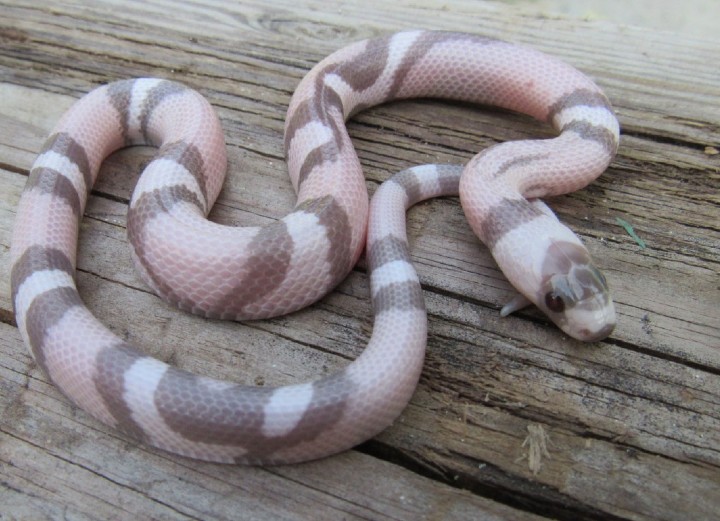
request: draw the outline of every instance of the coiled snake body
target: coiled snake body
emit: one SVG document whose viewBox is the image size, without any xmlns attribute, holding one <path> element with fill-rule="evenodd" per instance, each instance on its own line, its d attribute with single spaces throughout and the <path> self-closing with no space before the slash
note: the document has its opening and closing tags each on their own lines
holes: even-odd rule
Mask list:
<svg viewBox="0 0 720 521">
<path fill-rule="evenodd" d="M 285 130 L 286 159 L 299 202 L 291 214 L 265 228 L 230 228 L 207 221 L 205 217 L 220 191 L 227 163 L 221 127 L 211 107 L 199 94 L 178 84 L 158 79 L 119 81 L 94 90 L 77 102 L 60 120 L 34 164 L 20 202 L 12 243 L 12 291 L 18 327 L 39 365 L 71 400 L 100 420 L 165 450 L 204 460 L 263 464 L 297 462 L 345 450 L 377 434 L 399 416 L 415 389 L 422 366 L 426 339 L 426 318 L 419 280 L 410 262 L 405 233 L 405 208 L 425 198 L 459 193 L 472 228 L 490 248 L 503 271 L 524 296 L 505 308 L 506 313 L 529 301 L 537 305 L 567 333 L 584 340 L 598 340 L 611 332 L 615 316 L 606 285 L 579 240 L 536 198 L 580 189 L 600 174 L 614 157 L 620 131 L 607 99 L 591 80 L 566 64 L 528 48 L 467 34 L 413 31 L 352 44 L 323 60 L 302 80 L 290 103 Z M 345 119 L 361 109 L 390 100 L 422 96 L 455 99 L 514 109 L 554 125 L 560 136 L 547 140 L 511 142 L 493 146 L 474 158 L 465 169 L 431 165 L 406 170 L 381 186 L 373 200 L 367 243 L 374 313 L 373 337 L 360 357 L 341 371 L 316 381 L 276 388 L 250 387 L 186 373 L 145 355 L 111 333 L 84 307 L 74 283 L 78 225 L 101 162 L 112 150 L 143 142 L 160 148 L 142 175 L 131 200 L 127 226 L 133 257 L 145 282 L 168 302 L 203 316 L 246 320 L 288 313 L 318 300 L 347 275 L 364 249 L 368 217 L 368 199 L 360 164 L 345 127 Z"/>
</svg>

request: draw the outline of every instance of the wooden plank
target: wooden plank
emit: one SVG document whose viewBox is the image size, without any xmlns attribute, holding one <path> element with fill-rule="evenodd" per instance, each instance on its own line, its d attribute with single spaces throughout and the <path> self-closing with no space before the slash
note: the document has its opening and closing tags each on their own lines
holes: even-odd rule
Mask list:
<svg viewBox="0 0 720 521">
<path fill-rule="evenodd" d="M 720 506 L 720 318 L 719 156 L 704 151 L 720 144 L 720 74 L 712 64 L 719 45 L 651 31 L 532 17 L 490 3 L 457 1 L 445 9 L 433 2 L 379 4 L 373 9 L 351 3 L 273 2 L 107 2 L 49 7 L 21 1 L 7 2 L 0 26 L 0 256 L 3 265 L 0 307 L 2 333 L 0 451 L 0 501 L 16 517 L 134 518 L 355 519 L 531 519 L 712 519 Z M 551 201 L 559 216 L 582 236 L 612 284 L 620 321 L 611 339 L 595 347 L 568 340 L 534 310 L 501 320 L 496 311 L 513 293 L 487 252 L 473 236 L 455 199 L 433 200 L 409 212 L 409 231 L 430 314 L 429 351 L 421 383 L 412 403 L 392 428 L 356 451 L 308 465 L 263 469 L 199 464 L 148 449 L 105 428 L 68 404 L 30 360 L 14 328 L 8 288 L 7 249 L 14 210 L 28 169 L 48 130 L 71 101 L 99 83 L 132 76 L 159 74 L 199 88 L 219 111 L 229 147 L 230 175 L 212 217 L 227 224 L 260 224 L 282 216 L 295 200 L 282 163 L 282 120 L 293 88 L 312 64 L 347 42 L 428 22 L 440 28 L 479 32 L 531 45 L 568 60 L 597 79 L 617 107 L 624 133 L 618 158 L 604 175 L 586 190 Z M 367 282 L 362 265 L 332 294 L 309 310 L 266 322 L 231 324 L 202 320 L 170 309 L 149 293 L 133 272 L 124 239 L 126 204 L 140 168 L 152 152 L 134 150 L 116 155 L 106 163 L 83 222 L 78 262 L 80 290 L 92 311 L 116 332 L 159 358 L 204 374 L 267 385 L 300 381 L 333 371 L 361 352 L 371 329 Z M 418 162 L 465 162 L 477 151 L 499 141 L 551 135 L 547 129 L 523 117 L 501 111 L 428 101 L 409 101 L 372 109 L 349 124 L 372 190 L 393 172 Z M 616 222 L 617 216 L 629 221 L 648 246 L 642 250 Z"/>
<path fill-rule="evenodd" d="M 55 519 L 67 514 L 73 519 L 329 519 L 432 519 L 436 514 L 445 519 L 503 519 L 509 517 L 526 520 L 540 518 L 435 482 L 395 465 L 355 452 L 350 452 L 325 461 L 285 468 L 248 468 L 206 464 L 169 456 L 126 441 L 111 431 L 81 416 L 44 378 L 28 355 L 17 349 L 20 342 L 16 329 L 0 323 L 2 354 L 0 372 L 3 392 L 0 404 L 5 419 L 0 437 L 2 519 Z M 336 476 L 346 474 L 348 468 L 354 469 L 352 482 L 337 481 Z"/>
</svg>

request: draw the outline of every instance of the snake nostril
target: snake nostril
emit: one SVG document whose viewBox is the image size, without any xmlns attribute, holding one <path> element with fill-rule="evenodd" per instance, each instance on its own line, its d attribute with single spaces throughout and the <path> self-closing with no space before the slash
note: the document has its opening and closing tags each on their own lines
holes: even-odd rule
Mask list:
<svg viewBox="0 0 720 521">
<path fill-rule="evenodd" d="M 605 325 L 600 329 L 596 331 L 592 331 L 586 328 L 582 329 L 579 333 L 582 340 L 589 342 L 597 342 L 602 340 L 609 336 L 613 331 L 615 327 L 615 323 L 610 323 Z"/>
</svg>

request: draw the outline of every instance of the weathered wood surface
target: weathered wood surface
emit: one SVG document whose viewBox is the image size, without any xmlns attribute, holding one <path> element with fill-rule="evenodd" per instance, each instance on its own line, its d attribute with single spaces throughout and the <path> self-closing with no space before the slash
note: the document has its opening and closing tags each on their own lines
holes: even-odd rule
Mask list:
<svg viewBox="0 0 720 521">
<path fill-rule="evenodd" d="M 636 29 L 524 16 L 512 10 L 480 2 L 321 3 L 298 0 L 244 2 L 87 2 L 52 6 L 30 1 L 2 2 L 0 22 L 0 319 L 0 519 L 635 519 L 716 519 L 720 508 L 720 173 L 720 85 L 717 61 L 720 44 Z M 512 292 L 489 255 L 471 233 L 456 199 L 433 200 L 409 212 L 409 232 L 430 315 L 428 356 L 420 385 L 409 407 L 391 429 L 354 451 L 311 464 L 266 469 L 203 464 L 155 451 L 117 434 L 70 405 L 32 362 L 14 325 L 8 285 L 8 244 L 16 206 L 29 167 L 50 128 L 69 103 L 102 82 L 143 75 L 170 77 L 199 89 L 219 111 L 229 148 L 230 175 L 211 217 L 231 224 L 271 222 L 292 207 L 294 198 L 282 161 L 282 124 L 289 97 L 303 74 L 326 54 L 356 39 L 416 26 L 478 32 L 531 45 L 565 59 L 596 78 L 616 106 L 624 131 L 618 158 L 599 180 L 581 192 L 550 201 L 561 217 L 583 237 L 612 284 L 620 323 L 608 341 L 590 347 L 568 339 L 533 310 L 500 320 L 498 309 Z M 242 324 L 201 320 L 169 308 L 148 292 L 133 271 L 125 242 L 125 211 L 137 173 L 152 151 L 132 149 L 108 160 L 82 222 L 77 281 L 90 308 L 114 331 L 162 359 L 204 374 L 266 385 L 306 380 L 344 365 L 362 350 L 371 328 L 367 278 L 361 264 L 337 290 L 312 308 L 281 319 Z M 365 167 L 370 190 L 400 168 L 427 162 L 465 162 L 480 149 L 502 140 L 549 135 L 549 130 L 526 118 L 493 109 L 416 100 L 377 108 L 357 116 L 349 127 Z M 648 246 L 642 250 L 616 222 L 617 216 L 631 223 Z"/>
</svg>

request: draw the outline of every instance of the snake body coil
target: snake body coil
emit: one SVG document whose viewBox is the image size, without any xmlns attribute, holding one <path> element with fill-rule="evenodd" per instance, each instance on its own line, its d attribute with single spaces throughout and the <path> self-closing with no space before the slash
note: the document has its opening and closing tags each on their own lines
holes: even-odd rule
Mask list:
<svg viewBox="0 0 720 521">
<path fill-rule="evenodd" d="M 405 233 L 405 208 L 427 197 L 459 193 L 473 229 L 492 251 L 503 271 L 525 297 L 505 309 L 506 313 L 527 300 L 539 306 L 567 333 L 585 340 L 598 340 L 611 332 L 615 313 L 604 282 L 579 240 L 535 198 L 578 190 L 605 170 L 618 146 L 619 127 L 606 98 L 590 79 L 564 63 L 527 48 L 467 34 L 413 31 L 352 44 L 321 61 L 301 82 L 290 103 L 285 130 L 286 156 L 299 203 L 290 215 L 266 227 L 230 228 L 205 220 L 221 188 L 227 164 L 221 126 L 209 104 L 198 93 L 173 82 L 153 78 L 121 81 L 96 89 L 77 102 L 59 121 L 33 166 L 19 206 L 12 244 L 12 292 L 18 327 L 39 365 L 72 401 L 102 421 L 165 450 L 204 460 L 264 464 L 303 461 L 345 450 L 379 433 L 398 416 L 414 392 L 422 366 L 426 339 L 426 318 L 419 280 L 410 262 Z M 384 184 L 373 201 L 367 243 L 375 323 L 371 340 L 361 356 L 339 372 L 313 382 L 274 388 L 249 387 L 189 374 L 141 353 L 110 332 L 84 306 L 73 282 L 79 222 L 102 160 L 117 148 L 140 143 L 158 146 L 159 152 L 143 173 L 130 203 L 127 228 L 133 257 L 144 281 L 166 301 L 203 316 L 240 320 L 261 318 L 291 312 L 318 300 L 347 275 L 365 247 L 369 201 L 359 161 L 345 127 L 345 120 L 358 110 L 390 100 L 413 97 L 437 97 L 495 105 L 525 113 L 554 126 L 560 136 L 549 140 L 512 142 L 494 146 L 472 159 L 462 176 L 456 167 L 426 166 L 405 171 Z"/>
</svg>

